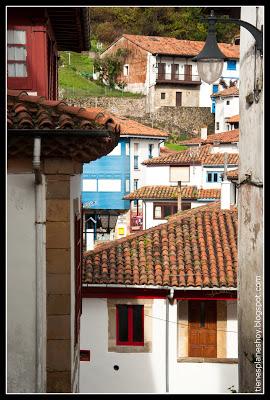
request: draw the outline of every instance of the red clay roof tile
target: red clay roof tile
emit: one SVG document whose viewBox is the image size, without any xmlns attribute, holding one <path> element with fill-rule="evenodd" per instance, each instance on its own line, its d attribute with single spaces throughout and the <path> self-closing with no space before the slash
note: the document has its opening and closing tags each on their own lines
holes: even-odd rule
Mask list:
<svg viewBox="0 0 270 400">
<path fill-rule="evenodd" d="M 190 56 L 196 56 L 202 49 L 205 43 L 206 42 L 200 41 L 181 40 L 171 37 L 149 36 L 124 34 L 123 36 L 130 41 L 153 54 L 165 54 L 169 55 Z M 240 46 L 238 45 L 223 43 L 219 43 L 218 45 L 220 49 L 227 58 L 239 59 L 240 53 Z"/>
<path fill-rule="evenodd" d="M 208 144 L 213 144 L 214 142 L 225 143 L 239 142 L 239 129 L 234 129 L 236 130 L 232 130 L 208 135 L 207 139 L 202 139 L 198 137 L 192 139 L 188 139 L 184 141 L 181 142 L 181 144 L 186 145 L 203 144 L 207 143 Z"/>
<path fill-rule="evenodd" d="M 237 86 L 232 86 L 230 87 L 225 89 L 219 92 L 217 92 L 211 95 L 211 97 L 229 97 L 234 96 L 238 97 L 239 95 L 239 88 L 238 90 Z"/>
<path fill-rule="evenodd" d="M 212 146 L 209 143 L 200 147 L 196 147 L 195 149 L 188 149 L 180 151 L 170 154 L 162 154 L 161 156 L 146 160 L 141 164 L 148 165 L 204 165 L 224 165 L 224 153 L 211 153 Z M 235 153 L 229 153 L 227 163 L 233 165 L 238 165 L 239 159 L 239 155 Z"/>
<path fill-rule="evenodd" d="M 172 199 L 176 200 L 178 196 L 178 186 L 160 185 L 155 185 L 153 186 L 146 186 L 142 187 L 135 191 L 123 197 L 125 200 L 146 199 Z M 199 189 L 195 186 L 181 186 L 181 195 L 182 199 L 220 199 L 220 189 Z"/>
<path fill-rule="evenodd" d="M 199 207 L 176 214 L 169 218 L 168 222 L 130 236 L 104 244 L 84 254 L 83 271 L 83 284 L 108 284 L 170 286 L 183 287 L 237 287 L 237 210 L 234 206 L 229 210 L 221 210 L 218 202 L 207 206 Z"/>
</svg>

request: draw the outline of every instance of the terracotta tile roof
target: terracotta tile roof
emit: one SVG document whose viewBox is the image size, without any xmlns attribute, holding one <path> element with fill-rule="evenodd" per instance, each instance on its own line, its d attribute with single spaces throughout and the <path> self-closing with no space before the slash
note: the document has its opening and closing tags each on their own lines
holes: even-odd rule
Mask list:
<svg viewBox="0 0 270 400">
<path fill-rule="evenodd" d="M 25 92 L 21 91 L 8 90 L 8 102 L 7 119 L 8 129 L 73 129 L 90 130 L 107 129 L 112 131 L 119 130 L 119 127 L 108 113 L 95 108 L 91 109 L 85 109 L 80 107 L 68 106 L 63 100 L 47 100 L 43 97 L 39 96 L 33 96 L 29 95 Z"/>
<path fill-rule="evenodd" d="M 211 97 L 228 97 L 239 96 L 239 88 L 238 90 L 237 86 L 233 86 L 218 92 L 217 92 L 211 95 Z"/>
<path fill-rule="evenodd" d="M 103 245 L 91 251 L 85 253 L 83 265 L 83 284 L 95 284 L 144 285 L 205 288 L 218 287 L 237 287 L 237 211 L 235 207 L 230 210 L 221 210 L 219 204 L 215 203 L 210 206 L 197 207 L 180 213 L 170 218 L 168 222 L 149 229 Z"/>
<path fill-rule="evenodd" d="M 224 165 L 224 153 L 211 153 L 212 146 L 210 144 L 206 144 L 206 145 L 192 149 L 188 149 L 176 152 L 178 153 L 161 155 L 161 156 L 146 160 L 141 164 L 150 165 L 212 165 Z M 239 155 L 232 153 L 228 153 L 228 164 L 238 165 L 239 159 Z"/>
<path fill-rule="evenodd" d="M 142 187 L 135 191 L 123 197 L 125 200 L 146 199 L 177 199 L 178 195 L 178 186 L 160 185 L 155 185 L 153 186 L 146 186 Z M 182 199 L 220 199 L 220 189 L 199 189 L 195 186 L 181 186 L 181 195 Z"/>
<path fill-rule="evenodd" d="M 40 96 L 30 96 L 26 92 L 20 91 L 8 90 L 7 97 L 7 117 L 8 139 L 8 156 L 16 156 L 24 154 L 27 157 L 32 157 L 33 148 L 32 140 L 25 131 L 40 131 L 44 138 L 45 131 L 49 131 L 49 137 L 46 138 L 46 145 L 42 144 L 42 156 L 51 157 L 69 157 L 82 162 L 89 162 L 105 155 L 112 151 L 117 144 L 120 136 L 120 127 L 109 114 L 91 109 L 69 106 L 64 101 L 48 100 Z M 78 131 L 82 133 L 79 138 Z"/>
<path fill-rule="evenodd" d="M 196 56 L 202 49 L 205 43 L 206 42 L 200 41 L 181 40 L 171 37 L 148 36 L 123 34 L 125 35 L 122 36 L 144 49 L 153 54 L 165 54 L 169 55 L 190 56 Z M 227 58 L 232 58 L 239 59 L 240 51 L 240 46 L 238 45 L 223 43 L 219 43 L 218 45 L 220 49 Z"/>
<path fill-rule="evenodd" d="M 159 137 L 164 137 L 164 138 L 169 136 L 169 133 L 167 133 L 158 129 L 147 126 L 142 124 L 138 122 L 116 114 L 103 109 L 104 108 L 91 108 L 91 110 L 95 110 L 95 112 L 104 113 L 111 116 L 115 122 L 116 123 L 120 126 L 121 134 L 120 136 L 138 136 Z"/>
<path fill-rule="evenodd" d="M 198 137 L 197 137 L 193 139 L 190 139 L 180 142 L 184 145 L 203 144 L 207 143 L 208 144 L 213 144 L 214 142 L 225 143 L 239 142 L 239 129 L 234 129 L 236 130 L 232 130 L 214 134 L 208 135 L 207 139 L 202 139 Z"/>
<path fill-rule="evenodd" d="M 232 116 L 226 120 L 228 121 L 226 122 L 231 123 L 240 122 L 240 116 L 239 114 L 237 115 Z"/>
<path fill-rule="evenodd" d="M 238 178 L 239 170 L 237 169 L 233 169 L 235 170 L 228 171 L 227 174 L 227 179 L 232 180 L 237 180 Z"/>
</svg>

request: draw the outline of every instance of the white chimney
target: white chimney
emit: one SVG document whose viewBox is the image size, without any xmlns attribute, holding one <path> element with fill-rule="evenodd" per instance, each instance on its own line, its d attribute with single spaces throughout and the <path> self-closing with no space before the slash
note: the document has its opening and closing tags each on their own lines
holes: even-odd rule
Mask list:
<svg viewBox="0 0 270 400">
<path fill-rule="evenodd" d="M 202 127 L 201 130 L 201 138 L 202 140 L 206 140 L 207 138 L 207 125 L 206 127 Z"/>
<path fill-rule="evenodd" d="M 231 183 L 227 178 L 227 158 L 228 154 L 226 153 L 224 153 L 224 176 L 223 180 L 221 184 L 221 209 L 230 209 L 231 197 Z"/>
</svg>

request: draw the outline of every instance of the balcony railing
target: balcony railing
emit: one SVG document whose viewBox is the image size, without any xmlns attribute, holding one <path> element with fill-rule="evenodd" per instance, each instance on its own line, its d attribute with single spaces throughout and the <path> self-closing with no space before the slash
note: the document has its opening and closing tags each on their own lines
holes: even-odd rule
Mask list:
<svg viewBox="0 0 270 400">
<path fill-rule="evenodd" d="M 143 216 L 142 214 L 136 215 L 138 214 L 131 213 L 130 222 L 130 229 L 133 231 L 138 230 L 142 230 L 143 228 Z"/>
<path fill-rule="evenodd" d="M 173 83 L 192 84 L 199 84 L 201 83 L 200 76 L 198 75 L 177 74 L 166 73 L 157 73 L 156 77 L 156 81 L 164 83 L 165 82 Z"/>
</svg>

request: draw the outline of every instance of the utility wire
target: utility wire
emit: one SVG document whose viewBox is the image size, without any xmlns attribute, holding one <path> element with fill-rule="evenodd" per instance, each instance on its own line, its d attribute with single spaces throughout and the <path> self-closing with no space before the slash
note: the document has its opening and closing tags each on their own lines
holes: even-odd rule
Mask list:
<svg viewBox="0 0 270 400">
<path fill-rule="evenodd" d="M 166 322 L 173 323 L 179 325 L 181 327 L 187 327 L 190 325 L 188 324 L 183 323 L 176 321 L 177 322 L 161 318 L 152 316 L 147 314 L 144 314 L 144 316 L 146 316 L 150 318 L 160 320 Z M 238 333 L 239 332 L 235 331 L 220 329 L 216 329 L 216 331 L 223 332 L 228 332 L 238 334 Z M 103 298 L 99 298 L 97 299 L 103 301 L 107 303 L 107 300 L 101 299 Z"/>
</svg>

